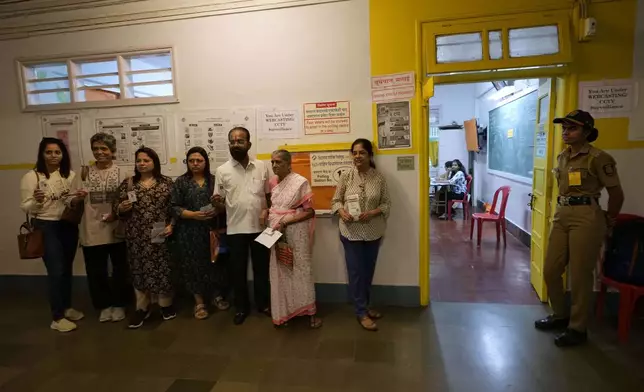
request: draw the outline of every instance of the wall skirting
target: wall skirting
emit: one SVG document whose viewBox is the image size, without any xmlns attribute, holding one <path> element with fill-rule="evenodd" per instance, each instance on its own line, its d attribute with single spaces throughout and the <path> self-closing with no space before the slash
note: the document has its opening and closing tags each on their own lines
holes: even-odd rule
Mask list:
<svg viewBox="0 0 644 392">
<path fill-rule="evenodd" d="M 210 0 L 87 0 L 66 1 L 60 0 L 45 3 L 36 1 L 14 4 L 0 5 L 0 40 L 18 39 L 34 36 L 95 29 L 196 18 L 225 14 L 238 13 L 346 1 L 348 0 L 222 0 L 214 2 Z"/>
<path fill-rule="evenodd" d="M 529 248 L 531 244 L 531 237 L 530 233 L 526 232 L 515 224 L 506 218 L 506 227 L 507 231 L 520 241 L 523 244 Z M 478 199 L 477 204 L 477 209 L 484 212 L 484 202 Z"/>
<path fill-rule="evenodd" d="M 0 275 L 0 295 L 9 296 L 42 296 L 44 301 L 47 295 L 47 277 L 43 275 Z M 420 306 L 420 289 L 416 286 L 403 286 L 373 285 L 371 300 L 374 305 L 389 306 L 415 307 Z M 350 303 L 347 284 L 316 283 L 316 295 L 318 303 Z M 87 280 L 85 276 L 74 276 L 73 283 L 74 297 L 89 297 L 87 286 Z M 252 291 L 252 284 L 248 285 Z"/>
</svg>

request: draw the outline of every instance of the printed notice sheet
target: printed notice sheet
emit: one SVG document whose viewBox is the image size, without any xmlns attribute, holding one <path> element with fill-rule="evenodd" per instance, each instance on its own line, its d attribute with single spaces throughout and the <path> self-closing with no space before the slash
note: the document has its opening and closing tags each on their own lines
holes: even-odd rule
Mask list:
<svg viewBox="0 0 644 392">
<path fill-rule="evenodd" d="M 352 158 L 347 151 L 330 151 L 326 152 L 314 152 L 310 153 L 311 171 L 311 187 L 326 186 L 336 186 L 340 177 L 344 171 L 350 170 L 353 166 Z"/>
<path fill-rule="evenodd" d="M 331 102 L 326 102 L 308 103 L 304 104 L 304 127 L 306 135 L 331 134 L 337 134 L 350 133 L 351 129 L 350 122 L 350 101 L 333 101 Z"/>
<path fill-rule="evenodd" d="M 118 165 L 132 165 L 135 161 L 135 155 L 136 150 L 143 146 L 151 148 L 158 154 L 161 164 L 166 164 L 168 160 L 168 153 L 166 139 L 165 117 L 161 116 L 144 116 L 142 117 L 120 118 L 105 118 L 96 120 L 96 131 L 113 135 L 116 138 L 117 146 L 116 158 L 114 162 Z"/>
<path fill-rule="evenodd" d="M 410 102 L 408 101 L 399 102 L 377 103 L 377 114 L 379 143 L 378 144 L 379 149 L 391 149 L 410 148 L 412 141 L 411 137 Z"/>
<path fill-rule="evenodd" d="M 187 152 L 191 148 L 197 146 L 204 148 L 208 153 L 212 172 L 220 166 L 230 159 L 228 140 L 228 134 L 231 129 L 238 126 L 248 129 L 251 134 L 251 141 L 255 131 L 255 109 L 215 109 L 201 112 L 185 113 L 179 115 L 179 127 L 177 133 L 179 148 L 183 147 L 183 151 Z M 185 153 L 182 161 L 185 165 Z"/>
<path fill-rule="evenodd" d="M 295 139 L 301 137 L 301 119 L 299 109 L 285 110 L 269 110 L 259 109 L 257 112 L 257 125 L 258 137 L 260 140 L 265 139 Z"/>
</svg>

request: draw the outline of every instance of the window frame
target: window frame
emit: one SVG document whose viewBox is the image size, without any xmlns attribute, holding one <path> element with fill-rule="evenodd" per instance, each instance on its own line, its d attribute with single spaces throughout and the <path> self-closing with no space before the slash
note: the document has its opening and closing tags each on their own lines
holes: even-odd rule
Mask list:
<svg viewBox="0 0 644 392">
<path fill-rule="evenodd" d="M 179 103 L 178 83 L 175 51 L 173 47 L 160 47 L 151 49 L 139 49 L 124 51 L 104 52 L 31 58 L 20 58 L 15 60 L 19 84 L 21 107 L 22 112 L 34 112 L 94 108 L 116 107 Z M 129 86 L 127 81 L 128 71 L 126 64 L 128 58 L 141 55 L 153 55 L 155 54 L 169 54 L 171 68 L 160 68 L 156 70 L 149 70 L 141 73 L 164 72 L 171 72 L 171 79 L 170 83 L 173 88 L 173 95 L 161 97 L 126 98 L 126 91 Z M 116 59 L 117 64 L 118 86 L 121 98 L 110 100 L 86 101 L 76 101 L 77 83 L 83 75 L 77 75 L 77 68 L 79 63 Z M 45 64 L 56 64 L 65 63 L 67 67 L 67 77 L 71 103 L 42 104 L 36 105 L 29 104 L 28 97 L 29 93 L 28 86 L 33 80 L 28 78 L 27 71 L 30 65 Z M 141 82 L 141 85 L 154 84 L 150 82 Z"/>
<path fill-rule="evenodd" d="M 568 11 L 553 11 L 549 12 L 509 15 L 470 19 L 462 19 L 449 21 L 422 23 L 423 53 L 426 74 L 440 74 L 454 72 L 481 71 L 492 69 L 504 69 L 567 64 L 572 62 L 570 17 Z M 559 53 L 548 55 L 539 55 L 520 57 L 511 57 L 509 49 L 509 30 L 536 27 L 542 26 L 558 26 Z M 436 55 L 437 51 L 436 38 L 440 36 L 468 33 L 481 33 L 483 51 L 481 60 L 444 63 L 438 63 Z M 502 55 L 500 59 L 490 59 L 489 33 L 493 31 L 501 31 Z"/>
</svg>

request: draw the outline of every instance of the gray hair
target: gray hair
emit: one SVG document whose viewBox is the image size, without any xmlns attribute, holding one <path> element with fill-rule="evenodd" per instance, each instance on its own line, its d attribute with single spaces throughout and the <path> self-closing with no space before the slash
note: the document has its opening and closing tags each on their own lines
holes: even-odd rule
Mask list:
<svg viewBox="0 0 644 392">
<path fill-rule="evenodd" d="M 113 154 L 114 153 L 116 152 L 116 140 L 114 136 L 109 134 L 100 132 L 93 135 L 90 140 L 90 146 L 93 146 L 94 143 L 99 142 L 105 144 Z"/>
<path fill-rule="evenodd" d="M 292 161 L 292 158 L 291 153 L 286 150 L 282 149 L 278 149 L 273 152 L 274 155 L 278 155 L 285 161 L 290 165 Z"/>
</svg>

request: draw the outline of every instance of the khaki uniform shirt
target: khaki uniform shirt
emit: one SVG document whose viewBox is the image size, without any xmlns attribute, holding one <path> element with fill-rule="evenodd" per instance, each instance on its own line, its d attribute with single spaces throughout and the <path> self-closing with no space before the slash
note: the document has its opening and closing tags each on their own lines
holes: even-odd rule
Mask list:
<svg viewBox="0 0 644 392">
<path fill-rule="evenodd" d="M 587 197 L 600 198 L 602 188 L 608 188 L 619 186 L 620 182 L 616 167 L 616 163 L 613 157 L 607 153 L 588 144 L 586 144 L 578 153 L 573 154 L 569 146 L 558 155 L 558 167 L 553 170 L 558 183 L 559 192 L 560 196 L 569 197 Z"/>
</svg>

